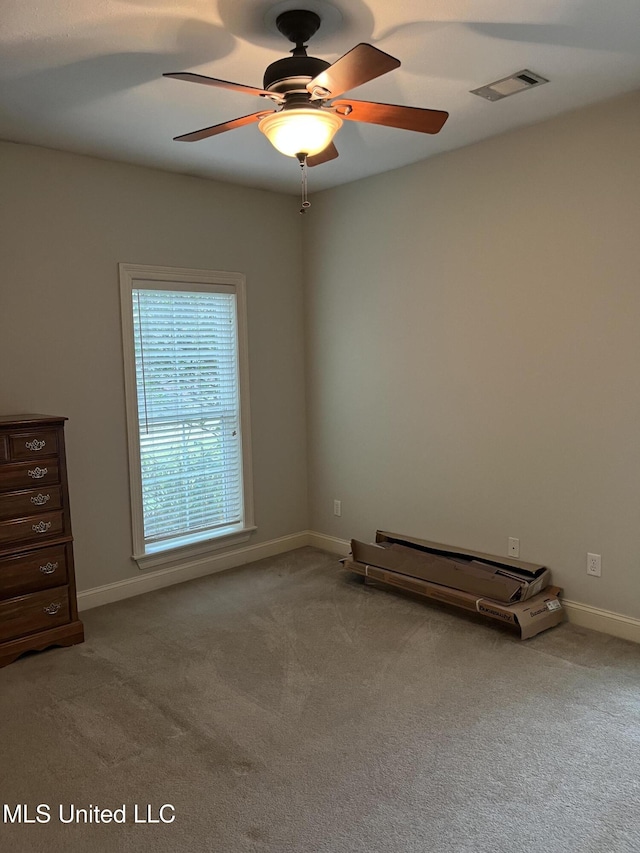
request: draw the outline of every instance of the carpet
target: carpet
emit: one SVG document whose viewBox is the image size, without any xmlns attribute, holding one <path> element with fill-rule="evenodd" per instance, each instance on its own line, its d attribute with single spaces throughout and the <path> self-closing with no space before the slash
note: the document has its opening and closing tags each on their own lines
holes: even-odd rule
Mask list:
<svg viewBox="0 0 640 853">
<path fill-rule="evenodd" d="M 636 853 L 640 850 L 640 646 L 565 624 L 525 642 L 497 623 L 397 593 L 370 588 L 341 572 L 335 557 L 309 547 L 294 552 L 83 613 L 87 640 L 83 645 L 26 656 L 0 671 L 0 805 L 35 820 L 37 805 L 48 807 L 49 822 L 27 823 L 0 822 L 0 848 L 27 853 L 115 851 L 262 853 Z M 88 816 L 124 808 L 126 822 L 61 822 L 83 808 Z"/>
</svg>

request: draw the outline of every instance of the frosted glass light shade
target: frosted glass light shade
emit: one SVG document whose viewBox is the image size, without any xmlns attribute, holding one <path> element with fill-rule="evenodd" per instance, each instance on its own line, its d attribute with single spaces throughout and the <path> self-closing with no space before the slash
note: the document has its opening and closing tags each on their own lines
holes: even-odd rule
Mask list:
<svg viewBox="0 0 640 853">
<path fill-rule="evenodd" d="M 316 108 L 300 108 L 283 111 L 269 115 L 260 120 L 258 127 L 261 132 L 265 134 L 273 146 L 283 154 L 293 157 L 301 153 L 311 156 L 320 153 L 329 145 L 342 124 L 342 120 L 336 114 Z"/>
</svg>

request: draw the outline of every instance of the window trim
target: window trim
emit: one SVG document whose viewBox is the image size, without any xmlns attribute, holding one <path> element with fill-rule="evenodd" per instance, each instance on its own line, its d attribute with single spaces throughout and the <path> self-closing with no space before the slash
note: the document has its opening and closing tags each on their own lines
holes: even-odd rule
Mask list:
<svg viewBox="0 0 640 853">
<path fill-rule="evenodd" d="M 252 461 L 251 449 L 246 294 L 245 277 L 242 273 L 119 263 L 126 411 L 133 546 L 133 558 L 141 569 L 177 563 L 247 541 L 256 529 L 254 522 Z M 236 296 L 241 444 L 242 453 L 243 507 L 243 523 L 216 531 L 185 537 L 179 545 L 174 543 L 166 547 L 145 547 L 144 534 L 137 392 L 136 381 L 132 293 L 138 283 L 152 283 L 161 286 L 171 284 L 233 288 Z"/>
</svg>

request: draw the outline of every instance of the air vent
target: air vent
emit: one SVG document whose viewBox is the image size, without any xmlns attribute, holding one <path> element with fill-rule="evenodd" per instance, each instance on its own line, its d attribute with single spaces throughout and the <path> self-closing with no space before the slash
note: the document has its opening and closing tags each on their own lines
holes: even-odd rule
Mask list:
<svg viewBox="0 0 640 853">
<path fill-rule="evenodd" d="M 490 101 L 496 101 L 543 84 L 549 82 L 546 78 L 534 73 L 527 69 L 521 71 L 490 84 L 488 84 L 471 91 L 472 94 L 476 94 Z"/>
</svg>

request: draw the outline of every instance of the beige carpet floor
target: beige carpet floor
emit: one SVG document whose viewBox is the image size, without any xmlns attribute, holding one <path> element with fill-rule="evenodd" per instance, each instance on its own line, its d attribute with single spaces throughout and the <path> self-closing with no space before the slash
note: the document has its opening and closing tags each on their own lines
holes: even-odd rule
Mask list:
<svg viewBox="0 0 640 853">
<path fill-rule="evenodd" d="M 502 626 L 421 601 L 367 587 L 341 573 L 334 557 L 310 548 L 84 613 L 86 644 L 28 656 L 0 671 L 0 803 L 28 805 L 31 818 L 38 803 L 51 806 L 49 824 L 0 824 L 0 849 L 29 853 L 115 851 L 250 853 L 583 853 L 638 853 L 640 849 L 640 647 L 564 624 L 524 643 Z M 125 824 L 60 824 L 59 806 L 67 818 L 70 806 L 127 809 Z M 154 815 L 164 803 L 176 808 L 172 824 L 134 824 L 134 805 L 145 815 L 148 803 Z"/>
</svg>

